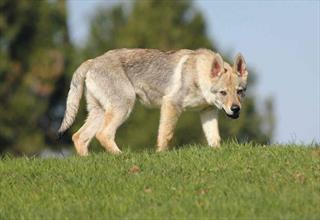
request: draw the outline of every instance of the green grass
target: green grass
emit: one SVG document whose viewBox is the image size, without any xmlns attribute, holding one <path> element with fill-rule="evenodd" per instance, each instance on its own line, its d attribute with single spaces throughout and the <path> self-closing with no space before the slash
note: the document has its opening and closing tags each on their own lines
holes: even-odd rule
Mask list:
<svg viewBox="0 0 320 220">
<path fill-rule="evenodd" d="M 218 150 L 213 150 L 206 147 L 190 146 L 160 154 L 145 151 L 141 153 L 125 152 L 119 156 L 113 156 L 106 153 L 96 153 L 84 158 L 75 156 L 59 159 L 20 158 L 20 159 L 7 158 L 0 160 L 0 219 L 309 219 L 320 219 L 320 148 L 310 147 L 295 147 L 283 146 L 263 147 L 247 145 L 238 146 L 229 143 Z"/>
</svg>

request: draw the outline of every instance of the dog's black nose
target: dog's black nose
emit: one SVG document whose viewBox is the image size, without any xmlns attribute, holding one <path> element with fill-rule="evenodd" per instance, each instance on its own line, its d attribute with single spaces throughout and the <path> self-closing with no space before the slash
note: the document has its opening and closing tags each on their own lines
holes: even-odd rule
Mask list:
<svg viewBox="0 0 320 220">
<path fill-rule="evenodd" d="M 231 111 L 235 114 L 239 113 L 240 109 L 241 108 L 237 105 L 232 105 L 231 107 Z"/>
</svg>

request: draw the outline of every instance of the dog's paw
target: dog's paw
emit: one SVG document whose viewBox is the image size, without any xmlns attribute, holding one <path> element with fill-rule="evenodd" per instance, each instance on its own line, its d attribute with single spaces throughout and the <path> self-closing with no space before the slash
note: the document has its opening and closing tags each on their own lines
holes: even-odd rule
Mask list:
<svg viewBox="0 0 320 220">
<path fill-rule="evenodd" d="M 156 152 L 157 153 L 166 152 L 168 149 L 168 147 L 157 147 Z"/>
<path fill-rule="evenodd" d="M 220 148 L 220 137 L 218 137 L 214 138 L 214 139 L 210 141 L 209 146 L 212 148 Z"/>
<path fill-rule="evenodd" d="M 108 149 L 107 149 L 109 153 L 113 154 L 114 155 L 118 155 L 122 154 L 122 151 L 118 148 L 110 148 Z"/>
</svg>

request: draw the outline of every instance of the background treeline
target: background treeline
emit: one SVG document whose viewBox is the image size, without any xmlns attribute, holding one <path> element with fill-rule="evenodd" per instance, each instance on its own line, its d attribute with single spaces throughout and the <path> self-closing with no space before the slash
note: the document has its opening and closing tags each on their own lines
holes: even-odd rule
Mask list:
<svg viewBox="0 0 320 220">
<path fill-rule="evenodd" d="M 56 137 L 56 131 L 59 126 L 64 113 L 65 101 L 71 77 L 77 66 L 86 59 L 95 57 L 113 48 L 157 48 L 163 50 L 185 48 L 194 49 L 203 47 L 217 50 L 218 46 L 208 37 L 204 17 L 191 1 L 134 1 L 109 8 L 98 8 L 90 21 L 90 32 L 85 44 L 80 47 L 75 46 L 70 40 L 67 22 L 68 17 L 65 0 L 0 0 L 0 134 L 0 153 L 9 152 L 19 155 L 23 154 L 32 155 L 46 148 L 59 149 L 72 146 L 70 135 L 82 125 L 86 113 L 83 101 L 75 124 L 59 142 Z M 274 123 L 272 100 L 266 100 L 257 107 L 257 101 L 252 92 L 254 81 L 257 75 L 251 70 L 249 92 L 240 119 L 234 121 L 220 114 L 220 127 L 222 139 L 235 138 L 241 142 L 250 141 L 268 144 L 272 139 Z M 135 110 L 129 119 L 118 131 L 117 140 L 122 148 L 130 147 L 134 149 L 150 148 L 155 145 L 159 115 L 159 110 L 143 108 L 137 101 Z M 198 113 L 194 112 L 188 112 L 183 115 L 178 124 L 174 144 L 178 146 L 186 143 L 201 142 L 205 143 L 202 133 Z M 226 60 L 233 60 L 219 50 Z M 95 140 L 92 144 L 96 149 L 98 144 Z"/>
</svg>

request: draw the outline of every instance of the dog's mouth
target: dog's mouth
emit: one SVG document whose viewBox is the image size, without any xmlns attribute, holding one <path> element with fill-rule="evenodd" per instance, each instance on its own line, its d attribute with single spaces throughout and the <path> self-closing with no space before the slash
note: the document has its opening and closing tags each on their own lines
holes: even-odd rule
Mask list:
<svg viewBox="0 0 320 220">
<path fill-rule="evenodd" d="M 229 114 L 225 112 L 228 117 L 232 119 L 236 119 L 239 118 L 240 113 Z"/>
</svg>

